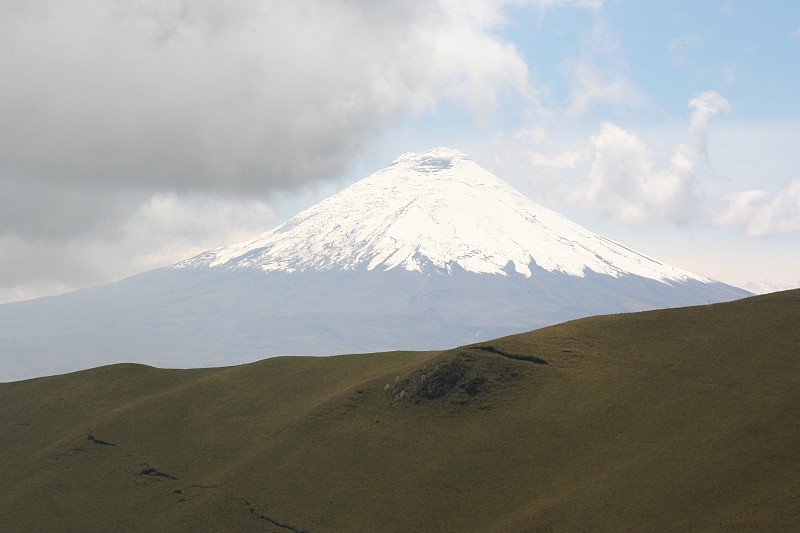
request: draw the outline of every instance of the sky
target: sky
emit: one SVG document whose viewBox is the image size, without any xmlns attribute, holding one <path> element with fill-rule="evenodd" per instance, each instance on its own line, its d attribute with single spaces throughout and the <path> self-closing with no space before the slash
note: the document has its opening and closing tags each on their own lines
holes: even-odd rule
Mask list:
<svg viewBox="0 0 800 533">
<path fill-rule="evenodd" d="M 401 154 L 443 146 L 457 148 L 537 202 L 606 237 L 676 266 L 760 293 L 800 286 L 800 2 L 608 0 L 297 0 L 79 0 L 0 0 L 0 303 L 34 298 L 114 281 L 265 232 L 309 206 L 389 164 Z"/>
</svg>

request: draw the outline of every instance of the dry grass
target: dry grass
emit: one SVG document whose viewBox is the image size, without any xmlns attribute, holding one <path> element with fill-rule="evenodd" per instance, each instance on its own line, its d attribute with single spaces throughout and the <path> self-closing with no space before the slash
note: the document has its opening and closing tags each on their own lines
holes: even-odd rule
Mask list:
<svg viewBox="0 0 800 533">
<path fill-rule="evenodd" d="M 725 304 L 585 319 L 470 347 L 441 352 L 390 353 L 317 358 L 277 358 L 237 367 L 180 371 L 125 364 L 0 386 L 0 507 L 5 531 L 291 531 L 786 531 L 800 529 L 800 291 L 789 291 Z"/>
</svg>

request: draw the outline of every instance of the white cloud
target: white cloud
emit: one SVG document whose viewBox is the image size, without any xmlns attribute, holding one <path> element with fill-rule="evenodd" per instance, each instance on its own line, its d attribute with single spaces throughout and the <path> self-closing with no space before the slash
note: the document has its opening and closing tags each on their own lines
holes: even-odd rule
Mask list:
<svg viewBox="0 0 800 533">
<path fill-rule="evenodd" d="M 647 100 L 629 75 L 627 65 L 619 56 L 619 45 L 616 37 L 607 29 L 603 18 L 598 16 L 593 27 L 582 35 L 579 56 L 562 62 L 560 68 L 570 85 L 571 89 L 568 99 L 567 115 L 573 117 L 582 115 L 594 107 L 608 105 L 623 109 L 637 109 L 645 105 Z"/>
<path fill-rule="evenodd" d="M 723 226 L 741 226 L 747 235 L 760 237 L 800 232 L 800 175 L 778 191 L 771 193 L 765 190 L 754 189 L 730 193 L 722 197 L 718 203 L 718 213 L 715 218 L 716 223 Z"/>
<path fill-rule="evenodd" d="M 546 179 L 537 178 L 537 186 L 547 185 L 568 202 L 582 206 L 632 225 L 668 223 L 683 225 L 695 222 L 700 216 L 701 199 L 696 196 L 698 166 L 705 161 L 710 118 L 718 114 L 730 111 L 730 103 L 715 91 L 707 91 L 689 100 L 687 105 L 692 111 L 689 130 L 690 140 L 674 145 L 666 163 L 658 164 L 660 159 L 646 142 L 634 133 L 608 121 L 602 123 L 599 131 L 579 146 L 564 150 L 555 149 L 542 125 L 534 126 L 517 136 L 517 143 L 533 145 L 524 150 L 525 164 L 533 168 L 535 173 L 544 175 Z"/>
<path fill-rule="evenodd" d="M 260 200 L 226 199 L 195 195 L 187 197 L 168 194 L 157 194 L 149 199 L 126 223 L 121 233 L 122 249 L 135 252 L 130 257 L 132 271 L 138 272 L 173 263 L 214 247 L 242 241 L 270 228 L 276 223 L 276 212 L 272 206 Z"/>
<path fill-rule="evenodd" d="M 613 124 L 605 122 L 601 126 L 600 132 L 590 138 L 586 154 L 591 167 L 584 181 L 568 193 L 568 198 L 574 202 L 605 213 L 630 224 L 639 224 L 667 220 L 677 224 L 685 223 L 690 212 L 692 179 L 695 163 L 691 147 L 681 143 L 675 150 L 668 168 L 660 170 L 656 168 L 650 148 L 638 137 Z"/>
<path fill-rule="evenodd" d="M 621 108 L 641 108 L 647 101 L 631 78 L 615 69 L 609 70 L 599 67 L 592 58 L 584 57 L 566 61 L 562 65 L 562 69 L 572 86 L 567 112 L 568 116 L 578 116 L 587 112 L 591 107 L 601 105 L 610 105 Z"/>
<path fill-rule="evenodd" d="M 707 147 L 710 134 L 710 121 L 714 116 L 731 112 L 731 106 L 727 99 L 715 91 L 707 91 L 689 99 L 687 106 L 692 109 L 687 140 L 673 145 L 668 162 L 659 164 L 659 155 L 639 136 L 611 122 L 603 122 L 599 130 L 585 141 L 568 149 L 561 149 L 549 138 L 547 129 L 541 124 L 534 124 L 519 133 L 510 147 L 498 152 L 508 165 L 533 169 L 532 185 L 539 195 L 556 194 L 560 199 L 634 226 L 669 223 L 678 226 L 699 224 L 742 228 L 745 234 L 752 237 L 764 237 L 800 233 L 800 175 L 777 190 L 752 189 L 728 192 L 711 197 L 702 194 L 704 182 L 710 179 Z"/>
<path fill-rule="evenodd" d="M 0 237 L 0 271 L 5 273 L 0 290 L 0 302 L 32 298 L 55 292 L 62 292 L 102 280 L 109 281 L 173 263 L 214 247 L 241 241 L 274 226 L 277 221 L 275 210 L 268 204 L 259 200 L 213 198 L 203 195 L 189 195 L 157 194 L 143 203 L 120 226 L 106 229 L 112 234 L 107 237 L 82 234 L 56 243 L 9 234 Z"/>
<path fill-rule="evenodd" d="M 674 65 L 679 66 L 683 66 L 691 53 L 703 45 L 704 41 L 701 37 L 694 35 L 687 35 L 685 36 L 677 37 L 672 40 L 668 48 L 670 53 L 672 53 L 672 60 Z"/>
<path fill-rule="evenodd" d="M 542 9 L 554 8 L 565 5 L 572 5 L 592 9 L 600 9 L 604 3 L 603 0 L 529 0 L 529 3 Z"/>
<path fill-rule="evenodd" d="M 721 113 L 729 113 L 731 110 L 731 105 L 724 97 L 715 91 L 707 91 L 689 100 L 688 106 L 694 110 L 691 116 L 690 123 L 690 130 L 696 141 L 705 144 L 708 133 L 710 118 Z"/>
<path fill-rule="evenodd" d="M 726 65 L 723 68 L 724 77 L 720 87 L 723 90 L 727 88 L 736 81 L 736 74 L 738 67 L 738 63 L 734 62 Z"/>
<path fill-rule="evenodd" d="M 707 91 L 689 100 L 688 106 L 694 109 L 690 121 L 690 132 L 693 138 L 692 148 L 694 153 L 692 159 L 696 163 L 701 157 L 704 162 L 708 163 L 708 149 L 709 124 L 712 117 L 721 113 L 726 114 L 731 111 L 731 106 L 727 99 L 715 91 Z"/>
<path fill-rule="evenodd" d="M 763 279 L 765 280 L 746 283 L 743 288 L 755 294 L 764 294 L 797 288 L 800 287 L 800 280 L 796 283 L 791 285 L 783 284 L 777 284 L 772 282 L 768 279 Z"/>
</svg>

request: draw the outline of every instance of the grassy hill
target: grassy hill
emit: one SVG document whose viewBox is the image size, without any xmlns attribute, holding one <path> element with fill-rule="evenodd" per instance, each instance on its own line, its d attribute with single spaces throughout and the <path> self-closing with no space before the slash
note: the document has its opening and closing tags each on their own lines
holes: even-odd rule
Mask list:
<svg viewBox="0 0 800 533">
<path fill-rule="evenodd" d="M 74 373 L 0 385 L 0 528 L 4 531 L 690 531 L 797 531 L 800 521 L 800 291 L 788 291 L 717 305 L 590 318 L 480 344 L 441 352 L 406 352 L 315 358 L 275 358 L 237 367 L 167 371 L 128 363 Z"/>
</svg>

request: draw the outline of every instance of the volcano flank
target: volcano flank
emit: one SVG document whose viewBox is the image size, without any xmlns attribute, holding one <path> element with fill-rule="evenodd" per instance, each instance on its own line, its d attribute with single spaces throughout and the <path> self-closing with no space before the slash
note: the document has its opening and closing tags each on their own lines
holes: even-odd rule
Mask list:
<svg viewBox="0 0 800 533">
<path fill-rule="evenodd" d="M 405 154 L 388 166 L 251 240 L 205 252 L 193 258 L 108 285 L 54 297 L 0 306 L 0 380 L 11 380 L 70 371 L 117 362 L 138 362 L 164 367 L 189 367 L 237 364 L 277 355 L 322 355 L 393 350 L 436 349 L 503 336 L 586 316 L 729 301 L 745 296 L 747 292 L 657 261 L 587 230 L 531 200 L 457 150 L 441 148 L 418 154 Z"/>
</svg>

